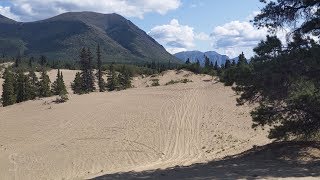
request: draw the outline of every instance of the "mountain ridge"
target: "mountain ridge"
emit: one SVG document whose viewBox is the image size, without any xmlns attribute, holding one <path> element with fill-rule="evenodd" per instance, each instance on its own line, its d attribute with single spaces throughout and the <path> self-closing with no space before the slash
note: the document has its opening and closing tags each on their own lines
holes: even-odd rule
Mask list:
<svg viewBox="0 0 320 180">
<path fill-rule="evenodd" d="M 91 51 L 95 51 L 97 45 L 100 44 L 103 56 L 106 62 L 142 63 L 154 61 L 159 61 L 163 63 L 170 61 L 174 63 L 180 63 L 179 60 L 165 50 L 165 48 L 130 21 L 120 15 L 114 13 L 110 14 L 103 14 L 85 11 L 83 12 L 71 12 L 65 13 L 43 20 L 31 22 L 17 22 L 9 19 L 4 16 L 0 15 L 0 24 L 2 27 L 0 30 L 0 53 L 4 52 L 10 56 L 14 56 L 18 54 L 22 54 L 30 56 L 37 56 L 44 55 L 53 60 L 77 60 L 79 52 L 82 47 L 89 47 Z"/>
<path fill-rule="evenodd" d="M 205 63 L 205 56 L 209 58 L 210 62 L 214 63 L 217 62 L 219 66 L 224 65 L 227 59 L 231 60 L 236 60 L 237 62 L 237 58 L 233 58 L 233 59 L 230 58 L 226 55 L 222 55 L 218 53 L 215 51 L 208 51 L 204 52 L 196 50 L 192 50 L 194 51 L 185 51 L 174 54 L 177 58 L 183 61 L 185 61 L 189 58 L 191 62 L 195 62 L 198 60 L 199 60 L 201 65 L 204 65 Z"/>
</svg>

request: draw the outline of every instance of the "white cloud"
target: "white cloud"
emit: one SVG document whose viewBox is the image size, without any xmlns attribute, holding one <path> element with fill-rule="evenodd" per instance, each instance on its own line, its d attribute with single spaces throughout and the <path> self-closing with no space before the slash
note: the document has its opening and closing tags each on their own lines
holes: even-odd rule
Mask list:
<svg viewBox="0 0 320 180">
<path fill-rule="evenodd" d="M 204 6 L 204 3 L 202 2 L 195 2 L 191 3 L 189 7 L 192 8 L 196 8 Z"/>
<path fill-rule="evenodd" d="M 18 20 L 16 21 L 20 20 L 20 18 L 11 12 L 11 7 L 6 7 L 0 6 L 0 14 L 14 20 Z"/>
<path fill-rule="evenodd" d="M 151 30 L 148 34 L 154 38 L 161 44 L 171 53 L 175 53 L 183 51 L 190 50 L 195 47 L 195 45 L 194 41 L 197 40 L 208 40 L 210 36 L 204 33 L 200 33 L 198 34 L 194 32 L 194 28 L 187 25 L 181 25 L 178 20 L 174 19 L 172 19 L 170 23 L 165 25 L 160 25 L 153 28 Z"/>
<path fill-rule="evenodd" d="M 243 22 L 237 21 L 233 21 L 220 26 L 215 27 L 211 36 L 213 39 L 212 47 L 216 49 L 221 53 L 226 54 L 231 57 L 236 57 L 243 51 L 248 57 L 252 57 L 253 53 L 252 49 L 257 46 L 257 45 L 262 39 L 263 41 L 268 33 L 267 28 L 256 29 L 251 23 L 244 21 Z M 284 44 L 286 42 L 285 37 L 286 31 L 281 31 L 276 34 Z"/>
<path fill-rule="evenodd" d="M 168 11 L 176 9 L 181 5 L 181 0 L 121 0 L 44 0 L 11 0 L 12 6 L 12 12 L 21 17 L 22 20 L 29 21 L 47 18 L 64 12 L 75 11 L 93 11 L 103 13 L 118 13 L 124 16 L 129 17 L 136 17 L 143 18 L 144 14 L 151 12 L 155 12 L 161 14 L 166 14 Z"/>
<path fill-rule="evenodd" d="M 199 40 L 206 41 L 210 40 L 210 36 L 207 34 L 203 32 L 199 32 L 201 33 L 195 34 L 195 39 Z"/>
</svg>

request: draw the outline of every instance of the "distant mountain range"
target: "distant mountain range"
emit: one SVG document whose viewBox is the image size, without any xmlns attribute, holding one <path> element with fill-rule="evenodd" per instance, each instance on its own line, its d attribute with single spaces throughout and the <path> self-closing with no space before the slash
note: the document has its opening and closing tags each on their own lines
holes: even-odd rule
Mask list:
<svg viewBox="0 0 320 180">
<path fill-rule="evenodd" d="M 211 62 L 215 63 L 217 61 L 219 66 L 220 66 L 225 63 L 227 59 L 234 60 L 238 61 L 238 58 L 235 58 L 231 59 L 226 55 L 222 55 L 214 51 L 203 52 L 199 51 L 183 51 L 185 52 L 180 52 L 173 55 L 184 62 L 189 58 L 191 62 L 195 62 L 198 60 L 199 60 L 201 65 L 204 65 L 205 61 L 205 56 L 209 58 Z"/>
<path fill-rule="evenodd" d="M 84 47 L 90 48 L 94 55 L 97 45 L 100 44 L 104 62 L 140 63 L 156 61 L 166 63 L 170 61 L 173 63 L 182 63 L 176 58 L 165 50 L 161 45 L 130 21 L 117 14 L 103 14 L 91 12 L 69 12 L 45 20 L 25 23 L 21 22 L 17 22 L 1 15 L 0 16 L 0 54 L 4 54 L 7 56 L 15 56 L 20 53 L 21 54 L 31 56 L 37 56 L 44 55 L 53 60 L 77 60 L 79 55 L 80 49 Z"/>
</svg>

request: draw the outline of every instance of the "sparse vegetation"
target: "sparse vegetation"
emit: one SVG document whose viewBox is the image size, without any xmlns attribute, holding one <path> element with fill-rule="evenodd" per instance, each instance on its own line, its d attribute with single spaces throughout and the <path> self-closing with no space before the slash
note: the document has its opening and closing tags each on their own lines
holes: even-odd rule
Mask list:
<svg viewBox="0 0 320 180">
<path fill-rule="evenodd" d="M 179 83 L 185 83 L 192 82 L 192 80 L 187 79 L 183 79 L 181 80 L 172 80 L 168 82 L 164 85 L 167 85 L 165 86 Z"/>
<path fill-rule="evenodd" d="M 159 79 L 151 79 L 152 83 L 151 86 L 160 86 L 159 81 Z"/>
</svg>

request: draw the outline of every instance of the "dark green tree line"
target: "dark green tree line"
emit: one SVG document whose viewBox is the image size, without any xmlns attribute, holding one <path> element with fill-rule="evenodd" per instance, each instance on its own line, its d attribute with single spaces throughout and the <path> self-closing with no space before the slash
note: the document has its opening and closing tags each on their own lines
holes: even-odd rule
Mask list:
<svg viewBox="0 0 320 180">
<path fill-rule="evenodd" d="M 280 0 L 276 1 L 262 1 L 267 3 L 259 15 L 254 18 L 254 24 L 259 27 L 265 27 L 269 28 L 270 32 L 275 32 L 276 30 L 285 26 L 289 26 L 294 30 L 289 34 L 292 38 L 285 48 L 277 37 L 273 36 L 267 36 L 266 40 L 260 42 L 258 46 L 254 49 L 255 55 L 248 65 L 238 57 L 240 62 L 234 70 L 238 74 L 230 81 L 236 84 L 235 89 L 241 96 L 237 100 L 239 105 L 246 103 L 257 103 L 260 105 L 251 112 L 254 128 L 267 125 L 271 127 L 269 138 L 280 140 L 284 139 L 288 140 L 298 138 L 309 138 L 320 132 L 320 44 L 309 37 L 311 33 L 319 37 L 320 27 L 320 13 L 319 8 L 320 2 L 316 0 L 304 1 L 295 0 L 291 1 Z"/>
</svg>

